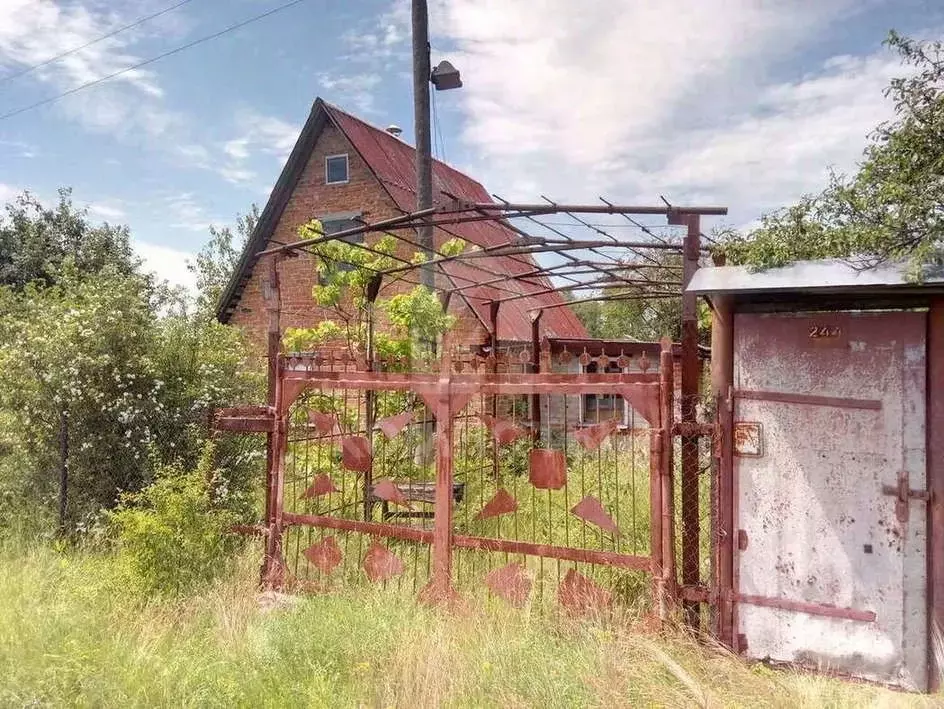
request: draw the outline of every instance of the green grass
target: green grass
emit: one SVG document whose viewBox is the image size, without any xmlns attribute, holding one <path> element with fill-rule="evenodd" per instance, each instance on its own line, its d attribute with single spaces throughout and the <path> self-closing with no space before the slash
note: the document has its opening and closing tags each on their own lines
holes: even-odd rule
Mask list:
<svg viewBox="0 0 944 709">
<path fill-rule="evenodd" d="M 682 637 L 656 637 L 627 619 L 607 626 L 552 617 L 529 616 L 497 605 L 446 612 L 419 606 L 403 594 L 364 590 L 304 598 L 288 606 L 262 612 L 255 587 L 255 554 L 248 555 L 231 577 L 187 599 L 144 602 L 128 592 L 116 561 L 104 555 L 57 552 L 41 547 L 17 551 L 0 549 L 0 706 L 398 707 L 761 706 L 792 707 L 931 706 L 933 699 L 746 664 L 718 650 L 708 649 Z"/>
</svg>

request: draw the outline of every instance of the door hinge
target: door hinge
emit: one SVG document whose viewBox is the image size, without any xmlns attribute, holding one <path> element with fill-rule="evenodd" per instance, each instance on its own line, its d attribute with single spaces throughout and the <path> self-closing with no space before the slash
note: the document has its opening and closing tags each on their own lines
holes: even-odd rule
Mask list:
<svg viewBox="0 0 944 709">
<path fill-rule="evenodd" d="M 925 501 L 926 503 L 930 501 L 930 493 L 925 490 L 919 490 L 911 489 L 909 483 L 909 473 L 904 470 L 898 473 L 898 481 L 896 486 L 886 485 L 882 486 L 882 493 L 888 495 L 896 497 L 896 517 L 898 521 L 903 523 L 908 521 L 909 517 L 909 504 L 912 499 L 917 499 Z"/>
</svg>

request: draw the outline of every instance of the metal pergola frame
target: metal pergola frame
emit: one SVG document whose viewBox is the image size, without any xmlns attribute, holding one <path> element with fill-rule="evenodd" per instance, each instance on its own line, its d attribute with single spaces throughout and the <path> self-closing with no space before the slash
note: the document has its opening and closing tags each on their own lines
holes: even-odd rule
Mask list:
<svg viewBox="0 0 944 709">
<path fill-rule="evenodd" d="M 269 328 L 270 407 L 274 404 L 274 389 L 280 345 L 277 260 L 328 242 L 344 240 L 354 247 L 391 258 L 399 265 L 379 271 L 367 299 L 374 299 L 382 287 L 400 281 L 418 285 L 422 282 L 413 275 L 420 269 L 438 270 L 452 287 L 435 286 L 446 303 L 454 292 L 489 304 L 491 351 L 499 345 L 498 316 L 502 303 L 562 291 L 600 291 L 597 295 L 527 308 L 532 315 L 532 348 L 537 372 L 542 312 L 576 303 L 677 298 L 681 301 L 680 374 L 680 424 L 668 434 L 681 438 L 681 551 L 680 576 L 685 621 L 693 627 L 699 626 L 699 603 L 709 600 L 698 589 L 700 566 L 698 476 L 698 439 L 707 434 L 696 420 L 696 406 L 700 398 L 701 360 L 699 354 L 696 297 L 685 290 L 707 249 L 702 243 L 701 217 L 727 215 L 725 206 L 674 206 L 663 198 L 663 206 L 623 205 L 600 198 L 600 204 L 561 204 L 544 197 L 544 203 L 513 203 L 497 197 L 498 202 L 453 201 L 304 240 L 274 246 L 258 252 L 256 257 L 267 257 L 270 296 L 267 300 Z M 430 226 L 450 235 L 463 238 L 447 227 L 482 221 L 497 221 L 515 237 L 506 243 L 470 249 L 452 256 L 433 249 L 432 257 L 421 264 L 375 250 L 369 243 L 352 243 L 348 238 L 382 232 L 421 252 L 427 252 L 412 232 Z M 505 257 L 522 266 L 522 273 L 497 276 L 483 264 L 483 259 Z M 481 281 L 443 270 L 445 264 L 458 264 L 488 276 Z M 608 225 L 588 221 L 581 215 L 607 215 L 619 217 L 625 223 Z M 543 254 L 561 256 L 565 263 L 543 265 L 534 258 Z M 623 238 L 607 231 L 616 227 L 638 231 L 639 238 Z M 684 229 L 682 236 L 657 234 L 655 230 L 666 226 Z M 573 224 L 541 221 L 553 215 L 565 215 Z M 666 225 L 645 224 L 639 218 L 666 217 Z M 667 263 L 656 254 L 676 254 L 680 263 Z M 480 288 L 507 295 L 488 296 L 467 291 Z M 666 456 L 668 467 L 664 474 L 672 484 L 671 456 Z M 529 232 L 515 224 L 514 220 L 527 220 Z M 572 235 L 569 231 L 590 235 L 590 239 Z"/>
</svg>

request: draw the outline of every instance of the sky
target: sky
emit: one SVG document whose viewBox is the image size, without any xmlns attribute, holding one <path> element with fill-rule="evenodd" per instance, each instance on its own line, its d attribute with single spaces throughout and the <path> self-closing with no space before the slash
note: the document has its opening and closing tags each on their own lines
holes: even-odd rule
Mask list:
<svg viewBox="0 0 944 709">
<path fill-rule="evenodd" d="M 558 201 L 660 204 L 660 194 L 675 204 L 725 205 L 730 216 L 705 222 L 705 228 L 750 225 L 760 216 L 822 187 L 830 170 L 853 170 L 872 128 L 893 115 L 882 89 L 904 70 L 882 43 L 889 29 L 928 39 L 942 36 L 944 3 L 930 0 L 429 0 L 433 63 L 447 57 L 462 71 L 463 89 L 435 94 L 435 153 L 506 198 L 532 202 L 544 194 Z M 207 241 L 209 224 L 227 225 L 254 203 L 263 205 L 317 95 L 378 125 L 398 124 L 413 139 L 409 0 L 305 0 L 235 31 L 48 104 L 0 120 L 0 203 L 27 189 L 49 201 L 66 185 L 95 220 L 128 224 L 146 266 L 173 283 L 193 285 L 185 262 Z M 286 0 L 191 0 L 153 20 L 23 75 L 23 70 L 181 0 L 0 0 L 0 116 L 49 98 L 284 4 Z"/>
</svg>

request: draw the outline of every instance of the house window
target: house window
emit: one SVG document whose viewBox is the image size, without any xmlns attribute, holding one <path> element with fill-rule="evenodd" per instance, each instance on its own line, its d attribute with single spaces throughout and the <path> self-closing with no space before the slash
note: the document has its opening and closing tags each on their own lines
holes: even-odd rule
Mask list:
<svg viewBox="0 0 944 709">
<path fill-rule="evenodd" d="M 615 420 L 621 425 L 625 425 L 627 420 L 627 408 L 625 400 L 617 394 L 583 394 L 582 399 L 582 423 L 589 425 Z M 612 361 L 607 364 L 605 373 L 618 373 L 622 371 L 617 362 Z M 599 366 L 595 361 L 585 365 L 584 372 L 589 373 L 595 373 L 599 371 Z"/>
<path fill-rule="evenodd" d="M 325 159 L 325 180 L 326 184 L 340 184 L 349 182 L 349 163 L 347 154 L 327 156 Z"/>
<path fill-rule="evenodd" d="M 330 235 L 359 226 L 361 223 L 357 217 L 361 216 L 357 213 L 351 213 L 349 214 L 338 215 L 332 214 L 319 217 L 325 235 Z M 363 243 L 364 237 L 363 231 L 361 233 L 343 237 L 339 240 L 348 243 Z"/>
<path fill-rule="evenodd" d="M 351 213 L 335 214 L 330 214 L 319 217 L 323 231 L 325 235 L 330 235 L 359 226 L 362 223 L 359 221 L 360 213 L 352 212 Z M 342 237 L 338 240 L 351 244 L 364 244 L 364 232 L 356 234 Z M 337 263 L 338 269 L 343 271 L 352 270 L 354 266 L 344 263 Z M 321 285 L 326 284 L 319 279 Z"/>
</svg>

